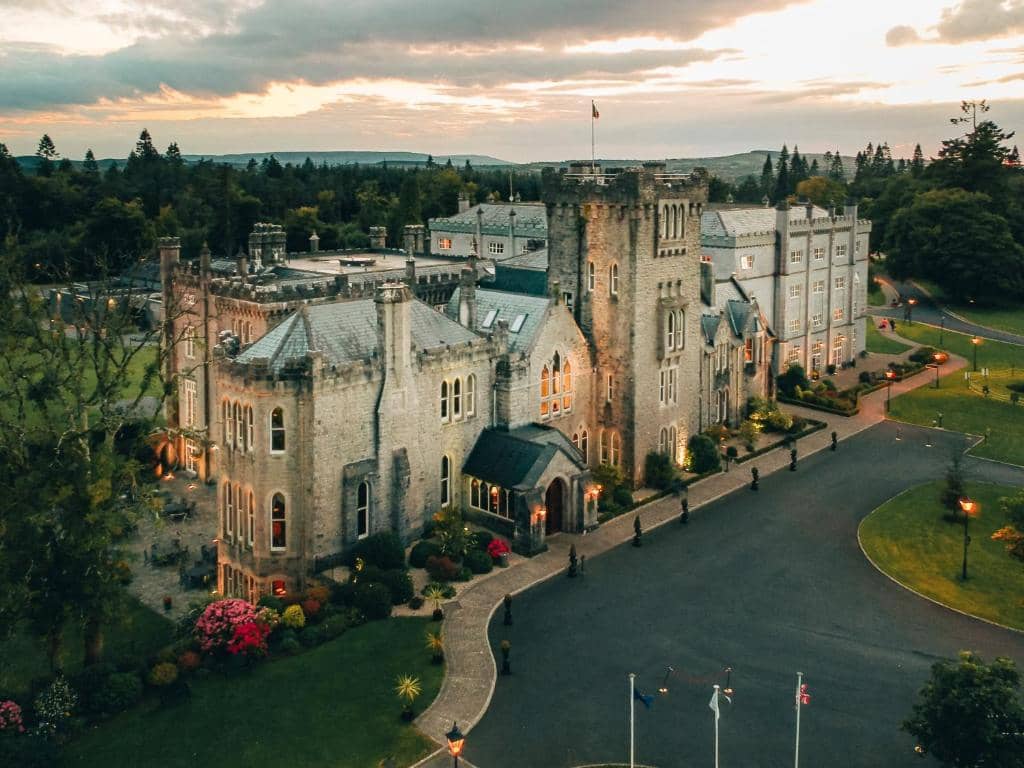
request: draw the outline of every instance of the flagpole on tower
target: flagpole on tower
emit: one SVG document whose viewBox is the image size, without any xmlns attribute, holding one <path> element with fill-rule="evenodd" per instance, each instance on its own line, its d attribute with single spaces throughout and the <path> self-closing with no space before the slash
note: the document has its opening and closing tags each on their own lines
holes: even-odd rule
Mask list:
<svg viewBox="0 0 1024 768">
<path fill-rule="evenodd" d="M 714 762 L 715 768 L 719 768 L 719 720 L 720 716 L 719 709 L 719 694 L 720 686 L 715 683 L 713 695 L 714 708 L 713 706 L 715 720 L 714 721 Z"/>
<path fill-rule="evenodd" d="M 629 691 L 630 713 L 630 735 L 629 764 L 630 768 L 635 768 L 635 693 L 634 689 L 635 673 L 629 673 Z"/>
<path fill-rule="evenodd" d="M 599 113 L 593 100 L 592 101 L 591 119 L 592 157 L 592 169 L 591 167 L 592 174 L 596 174 L 596 163 L 595 140 L 595 125 L 596 121 L 599 117 Z"/>
</svg>

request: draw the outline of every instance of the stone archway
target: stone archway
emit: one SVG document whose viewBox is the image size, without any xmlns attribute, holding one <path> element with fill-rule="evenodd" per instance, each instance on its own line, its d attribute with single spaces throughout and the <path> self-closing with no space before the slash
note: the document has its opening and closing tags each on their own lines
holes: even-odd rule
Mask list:
<svg viewBox="0 0 1024 768">
<path fill-rule="evenodd" d="M 563 531 L 563 517 L 566 505 L 566 484 L 559 478 L 554 478 L 545 492 L 545 507 L 547 511 L 545 522 L 545 534 L 549 535 Z"/>
</svg>

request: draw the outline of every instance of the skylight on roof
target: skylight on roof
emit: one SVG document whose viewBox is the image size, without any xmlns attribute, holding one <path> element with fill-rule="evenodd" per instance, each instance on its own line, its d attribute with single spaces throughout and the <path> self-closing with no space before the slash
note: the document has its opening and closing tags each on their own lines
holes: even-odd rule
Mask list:
<svg viewBox="0 0 1024 768">
<path fill-rule="evenodd" d="M 490 328 L 493 324 L 496 318 L 498 311 L 492 308 L 486 315 L 481 327 L 484 328 Z"/>
<path fill-rule="evenodd" d="M 510 332 L 517 333 L 521 330 L 523 325 L 526 318 L 526 314 L 520 314 L 515 317 L 510 326 Z"/>
</svg>

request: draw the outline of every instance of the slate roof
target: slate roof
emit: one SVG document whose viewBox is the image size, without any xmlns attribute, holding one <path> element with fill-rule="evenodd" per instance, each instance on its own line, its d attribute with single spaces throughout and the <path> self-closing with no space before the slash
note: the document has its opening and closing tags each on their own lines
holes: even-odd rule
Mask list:
<svg viewBox="0 0 1024 768">
<path fill-rule="evenodd" d="M 482 233 L 489 235 L 507 235 L 509 224 L 509 212 L 514 209 L 516 214 L 515 236 L 547 239 L 547 225 L 546 206 L 541 203 L 518 203 L 484 203 L 476 205 L 465 211 L 449 217 L 432 219 L 429 222 L 430 232 L 454 232 L 475 233 L 477 222 L 477 209 L 483 209 Z"/>
<path fill-rule="evenodd" d="M 563 434 L 556 429 L 540 425 L 529 425 L 509 431 L 492 428 L 487 429 L 482 432 L 463 467 L 463 473 L 508 489 L 527 490 L 536 486 L 547 466 L 557 453 L 561 452 L 568 456 L 581 471 L 587 468 L 581 454 Z"/>
<path fill-rule="evenodd" d="M 504 268 L 529 269 L 547 272 L 549 260 L 547 248 L 531 251 L 496 262 L 498 266 Z"/>
<path fill-rule="evenodd" d="M 775 208 L 752 208 L 705 210 L 701 219 L 701 236 L 706 237 L 736 237 L 775 231 L 776 213 Z M 789 209 L 790 222 L 800 221 L 806 218 L 806 206 L 799 205 Z M 828 217 L 827 211 L 815 205 L 812 213 L 815 218 Z"/>
<path fill-rule="evenodd" d="M 701 317 L 701 328 L 705 339 L 705 343 L 710 344 L 714 344 L 715 339 L 720 321 L 720 316 L 703 314 Z"/>
<path fill-rule="evenodd" d="M 477 288 L 475 292 L 476 300 L 476 330 L 481 333 L 490 333 L 497 329 L 498 320 L 505 320 L 510 324 L 509 341 L 509 350 L 518 352 L 529 349 L 542 323 L 543 318 L 552 300 L 546 297 Z M 454 293 L 447 304 L 445 312 L 450 318 L 458 318 L 461 286 Z M 522 325 L 518 332 L 511 331 L 514 321 L 520 315 L 525 316 Z M 492 310 L 496 312 L 489 327 L 483 326 Z"/>
<path fill-rule="evenodd" d="M 344 364 L 367 359 L 379 354 L 376 309 L 372 298 L 311 306 L 305 306 L 269 332 L 235 358 L 236 362 L 246 364 L 266 359 L 275 373 L 306 358 L 311 351 L 321 351 L 327 364 Z M 471 341 L 479 337 L 420 301 L 413 300 L 410 307 L 412 343 L 416 351 L 430 350 Z"/>
<path fill-rule="evenodd" d="M 706 308 L 716 314 L 703 314 L 701 318 L 701 327 L 706 343 L 712 344 L 723 317 L 729 324 L 730 331 L 737 337 L 742 337 L 746 330 L 751 317 L 755 318 L 754 330 L 759 330 L 759 324 L 765 323 L 762 315 L 745 293 L 736 278 L 716 282 L 715 287 L 716 305 Z"/>
</svg>

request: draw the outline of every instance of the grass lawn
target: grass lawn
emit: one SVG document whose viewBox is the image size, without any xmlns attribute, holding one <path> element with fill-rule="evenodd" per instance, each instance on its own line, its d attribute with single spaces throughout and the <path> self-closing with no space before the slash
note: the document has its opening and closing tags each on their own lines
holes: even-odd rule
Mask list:
<svg viewBox="0 0 1024 768">
<path fill-rule="evenodd" d="M 965 584 L 960 579 L 963 550 L 963 526 L 942 520 L 943 510 L 937 501 L 944 481 L 937 481 L 910 489 L 878 508 L 862 521 L 859 531 L 862 546 L 872 560 L 889 575 L 917 591 L 949 606 L 1006 625 L 1024 629 L 1024 563 L 1009 556 L 1003 543 L 991 540 L 991 534 L 1008 522 L 999 509 L 998 497 L 1016 494 L 1017 488 L 976 483 L 967 483 L 967 493 L 981 505 L 980 514 L 969 522 L 971 540 L 968 559 L 968 579 Z"/>
<path fill-rule="evenodd" d="M 883 334 L 877 327 L 875 318 L 868 316 L 866 324 L 866 348 L 868 352 L 887 354 L 901 354 L 911 348 L 911 347 L 898 340 L 894 339 L 891 335 Z"/>
<path fill-rule="evenodd" d="M 893 419 L 932 427 L 940 411 L 943 415 L 943 428 L 989 437 L 971 451 L 973 455 L 1024 465 L 1024 407 L 986 398 L 968 390 L 961 371 L 941 377 L 939 390 L 932 387 L 930 375 L 929 383 L 893 399 L 890 414 Z M 900 335 L 918 342 L 945 349 L 972 360 L 973 348 L 969 336 L 948 331 L 944 332 L 942 345 L 938 344 L 939 330 L 919 324 L 911 325 L 901 323 L 897 330 Z M 979 367 L 989 366 L 994 369 L 1019 370 L 1024 362 L 1024 347 L 984 340 L 978 351 Z"/>
<path fill-rule="evenodd" d="M 126 609 L 117 620 L 105 628 L 105 645 L 104 658 L 113 662 L 126 657 L 144 657 L 171 643 L 173 626 L 169 620 L 153 611 L 133 598 L 129 598 Z M 50 675 L 43 642 L 20 627 L 10 638 L 0 643 L 0 690 L 20 694 L 28 690 L 32 680 Z M 70 675 L 81 669 L 83 657 L 83 638 L 80 626 L 69 625 L 65 632 L 63 651 L 64 668 Z"/>
<path fill-rule="evenodd" d="M 913 281 L 929 291 L 936 300 L 948 305 L 950 310 L 977 324 L 1008 332 L 1024 335 L 1024 311 L 1017 305 L 985 307 L 974 304 L 955 304 L 946 297 L 944 292 L 932 282 L 915 278 Z"/>
<path fill-rule="evenodd" d="M 176 768 L 207 766 L 250 768 L 285 766 L 289 768 L 372 768 L 390 754 L 398 766 L 408 766 L 429 752 L 433 744 L 412 726 L 399 721 L 401 705 L 393 691 L 397 674 L 419 676 L 424 689 L 415 706 L 419 713 L 438 695 L 444 667 L 432 665 L 425 644 L 426 630 L 434 625 L 428 619 L 396 618 L 367 624 L 302 655 L 262 664 L 250 671 L 230 678 L 215 674 L 194 683 L 190 703 L 162 710 L 152 703 L 117 717 L 78 738 L 66 748 L 62 766 Z"/>
</svg>

